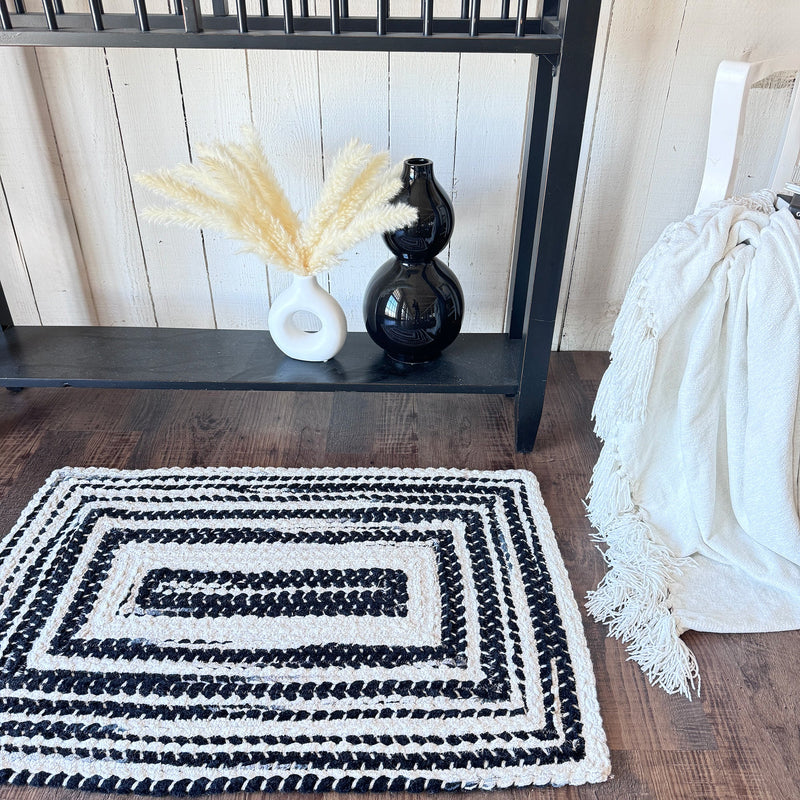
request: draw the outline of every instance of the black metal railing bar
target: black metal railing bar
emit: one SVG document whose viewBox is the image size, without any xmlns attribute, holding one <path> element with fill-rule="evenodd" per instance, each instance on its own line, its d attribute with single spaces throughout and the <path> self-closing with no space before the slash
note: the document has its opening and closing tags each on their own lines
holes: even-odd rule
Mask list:
<svg viewBox="0 0 800 800">
<path fill-rule="evenodd" d="M 299 16 L 295 17 L 294 0 L 281 0 L 282 12 L 270 14 L 268 0 L 260 0 L 260 13 L 248 14 L 245 0 L 235 0 L 235 10 L 230 14 L 227 0 L 212 0 L 212 16 L 202 17 L 198 0 L 175 0 L 175 14 L 148 14 L 146 0 L 131 0 L 134 14 L 104 13 L 102 0 L 87 0 L 89 13 L 63 13 L 62 0 L 41 0 L 43 13 L 29 13 L 24 8 L 24 0 L 14 0 L 14 11 L 9 10 L 9 0 L 0 0 L 0 43 L 77 46 L 178 47 L 247 47 L 364 50 L 458 50 L 457 39 L 481 39 L 480 43 L 465 45 L 466 50 L 493 52 L 526 52 L 556 56 L 561 48 L 558 19 L 527 18 L 527 0 L 518 0 L 515 19 L 510 19 L 510 0 L 504 0 L 499 16 L 483 17 L 480 0 L 462 0 L 461 18 L 436 16 L 433 0 L 420 0 L 419 17 L 390 15 L 389 0 L 375 0 L 375 16 L 349 17 L 348 0 L 329 0 L 329 15 L 310 16 L 308 0 L 299 0 Z M 186 34 L 207 37 L 205 41 L 179 38 L 181 26 Z M 276 40 L 279 34 L 299 37 L 300 41 L 282 43 Z M 369 42 L 370 34 L 393 42 Z M 325 36 L 339 39 L 335 44 L 322 41 Z M 13 30 L 13 40 L 4 38 Z M 510 43 L 511 39 L 531 41 Z"/>
<path fill-rule="evenodd" d="M 518 6 L 516 22 L 515 34 L 518 38 L 524 36 L 524 30 L 527 17 L 527 0 L 518 0 Z"/>
<path fill-rule="evenodd" d="M 471 37 L 475 37 L 479 35 L 480 12 L 480 0 L 471 0 L 471 10 L 470 19 L 469 34 Z"/>
<path fill-rule="evenodd" d="M 283 0 L 283 15 L 284 33 L 289 35 L 294 33 L 294 24 L 292 0 Z"/>
<path fill-rule="evenodd" d="M 49 30 L 53 31 L 58 29 L 58 24 L 56 18 L 56 11 L 52 0 L 42 0 L 43 9 Z"/>
<path fill-rule="evenodd" d="M 140 32 L 146 32 L 150 31 L 148 14 L 145 3 L 145 0 L 134 0 L 136 14 L 139 24 Z"/>
<path fill-rule="evenodd" d="M 388 0 L 377 0 L 377 26 L 376 31 L 379 36 L 384 36 L 387 32 L 387 20 L 389 11 L 388 8 Z"/>
<path fill-rule="evenodd" d="M 338 35 L 340 32 L 340 9 L 338 0 L 330 0 L 330 31 L 332 35 Z"/>
<path fill-rule="evenodd" d="M 95 31 L 100 31 L 104 30 L 104 26 L 102 17 L 103 11 L 99 0 L 89 0 L 89 5 L 93 27 Z"/>
<path fill-rule="evenodd" d="M 421 11 L 423 22 L 423 36 L 431 36 L 433 32 L 433 0 L 422 0 L 422 7 Z"/>
<path fill-rule="evenodd" d="M 183 12 L 184 28 L 187 33 L 198 33 L 202 31 L 202 17 L 198 3 L 194 0 L 183 0 L 182 4 L 183 8 Z"/>
</svg>

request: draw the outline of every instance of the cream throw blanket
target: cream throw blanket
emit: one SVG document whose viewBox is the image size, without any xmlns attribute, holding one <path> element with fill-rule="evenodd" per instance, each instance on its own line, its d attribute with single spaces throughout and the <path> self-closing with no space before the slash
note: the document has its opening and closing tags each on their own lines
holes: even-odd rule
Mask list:
<svg viewBox="0 0 800 800">
<path fill-rule="evenodd" d="M 775 212 L 775 194 L 761 192 L 718 204 L 667 228 L 635 273 L 614 329 L 610 366 L 601 383 L 594 409 L 596 432 L 605 442 L 593 474 L 588 510 L 610 570 L 586 603 L 591 613 L 628 644 L 630 653 L 655 685 L 688 695 L 699 686 L 697 661 L 679 637 L 683 631 L 750 632 L 800 628 L 800 520 L 798 516 L 798 461 L 800 457 L 800 224 L 787 209 Z"/>
</svg>

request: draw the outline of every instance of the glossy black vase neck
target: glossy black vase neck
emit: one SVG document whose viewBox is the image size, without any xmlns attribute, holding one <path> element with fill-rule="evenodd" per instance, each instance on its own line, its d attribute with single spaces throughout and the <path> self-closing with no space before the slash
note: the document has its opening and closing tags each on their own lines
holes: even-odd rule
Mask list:
<svg viewBox="0 0 800 800">
<path fill-rule="evenodd" d="M 412 158 L 404 160 L 403 170 L 401 176 L 404 186 L 414 181 L 421 179 L 425 180 L 429 179 L 433 179 L 433 161 L 423 158 Z"/>
<path fill-rule="evenodd" d="M 406 202 L 418 210 L 418 220 L 408 227 L 384 234 L 387 245 L 396 256 L 409 263 L 427 262 L 434 258 L 447 244 L 452 233 L 454 220 L 453 208 L 445 192 L 435 179 L 432 160 L 422 158 L 414 158 L 405 160 L 401 177 L 403 187 L 394 202 Z"/>
</svg>

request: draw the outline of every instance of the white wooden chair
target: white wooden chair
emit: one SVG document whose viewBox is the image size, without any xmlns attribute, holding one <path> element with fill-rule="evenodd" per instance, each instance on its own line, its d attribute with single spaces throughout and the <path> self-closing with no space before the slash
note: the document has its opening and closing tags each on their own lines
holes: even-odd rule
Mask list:
<svg viewBox="0 0 800 800">
<path fill-rule="evenodd" d="M 713 94 L 706 164 L 695 211 L 715 202 L 727 198 L 732 194 L 737 171 L 749 91 L 752 85 L 776 73 L 791 71 L 797 72 L 785 126 L 780 139 L 768 187 L 779 193 L 791 178 L 800 150 L 800 53 L 794 56 L 754 62 L 722 61 L 717 71 Z"/>
</svg>

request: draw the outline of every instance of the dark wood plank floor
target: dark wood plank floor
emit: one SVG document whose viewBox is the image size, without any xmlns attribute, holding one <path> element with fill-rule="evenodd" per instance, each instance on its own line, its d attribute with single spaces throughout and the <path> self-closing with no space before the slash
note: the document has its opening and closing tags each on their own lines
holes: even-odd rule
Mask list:
<svg viewBox="0 0 800 800">
<path fill-rule="evenodd" d="M 599 448 L 590 428 L 590 407 L 607 359 L 601 354 L 556 354 L 553 360 L 543 422 L 535 452 L 524 456 L 513 452 L 513 401 L 495 396 L 205 392 L 50 389 L 28 390 L 15 395 L 0 390 L 0 534 L 8 530 L 37 487 L 56 467 L 90 465 L 124 468 L 206 465 L 355 466 L 446 466 L 486 469 L 524 467 L 536 472 L 579 600 L 603 575 L 603 560 L 591 542 L 582 502 Z M 685 638 L 698 657 L 703 679 L 701 699 L 691 702 L 651 688 L 617 641 L 607 639 L 601 626 L 586 620 L 586 631 L 596 671 L 599 697 L 612 754 L 614 778 L 603 785 L 493 793 L 497 800 L 600 798 L 687 800 L 759 798 L 800 798 L 800 695 L 796 674 L 800 645 L 800 632 L 757 635 L 690 634 Z M 73 791 L 0 786 L 2 800 L 86 800 L 101 797 Z"/>
</svg>

